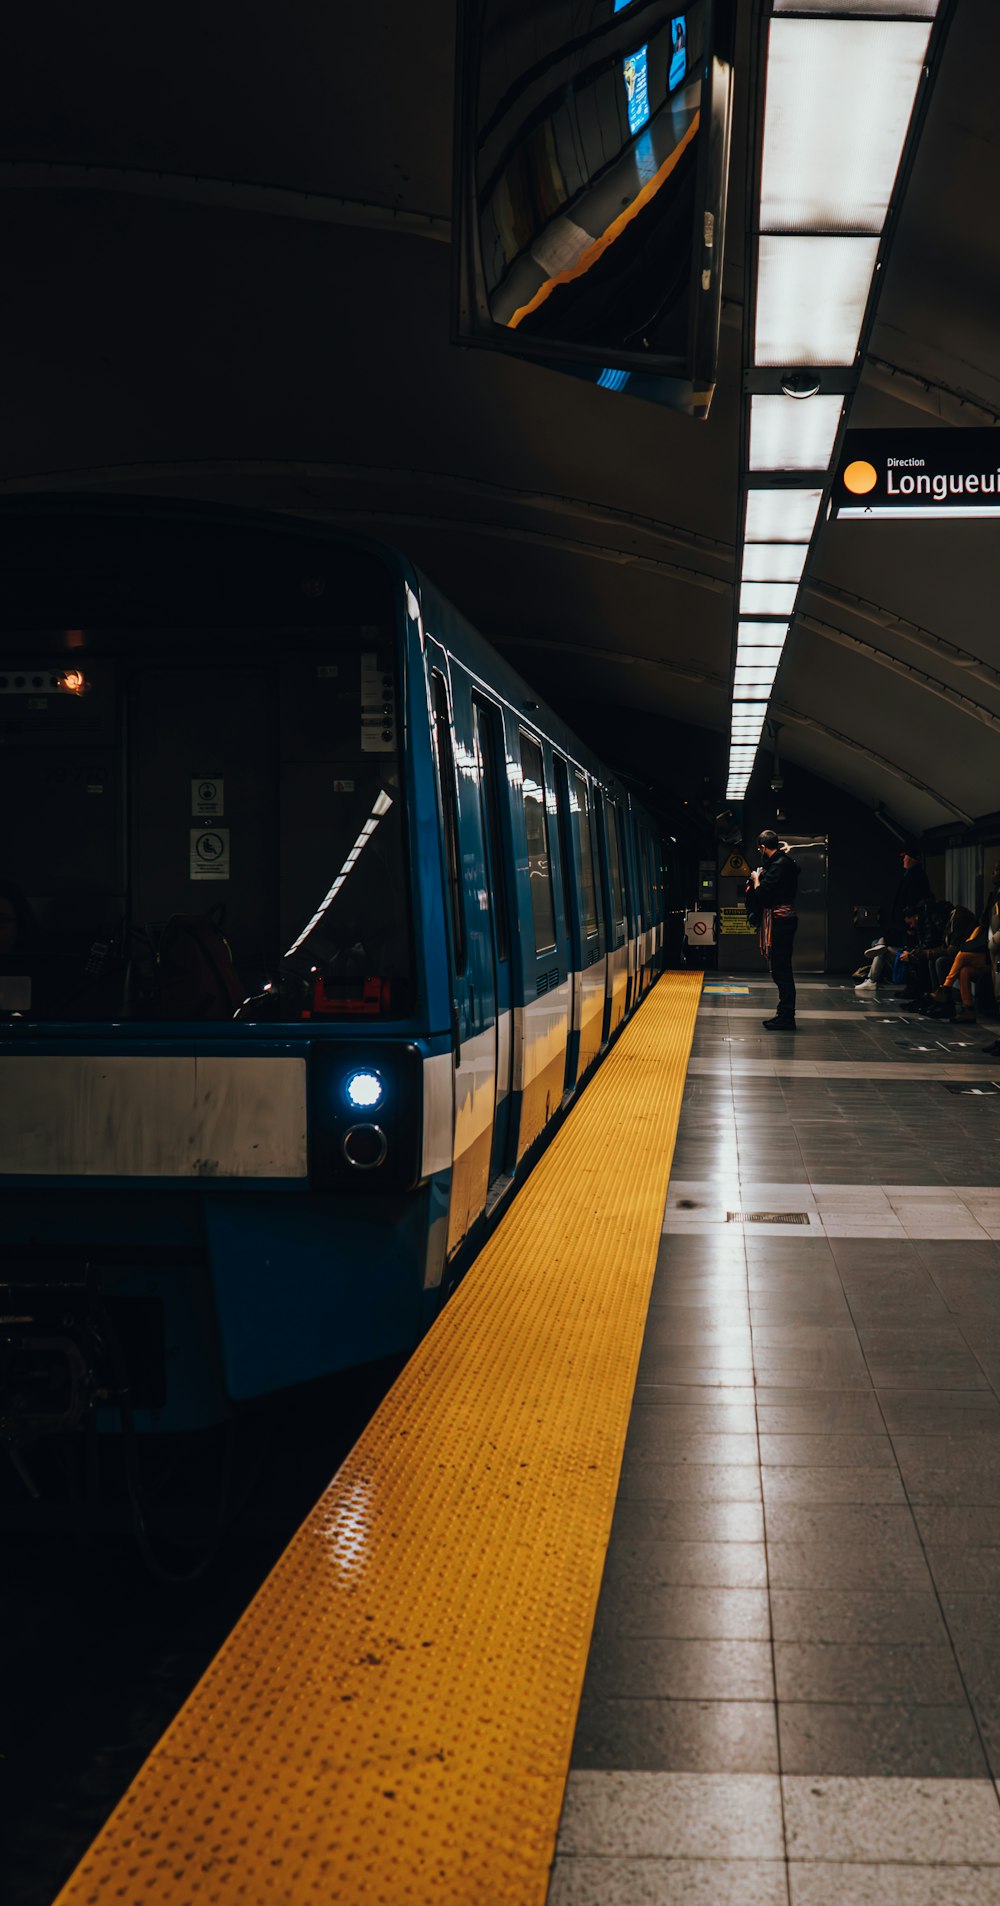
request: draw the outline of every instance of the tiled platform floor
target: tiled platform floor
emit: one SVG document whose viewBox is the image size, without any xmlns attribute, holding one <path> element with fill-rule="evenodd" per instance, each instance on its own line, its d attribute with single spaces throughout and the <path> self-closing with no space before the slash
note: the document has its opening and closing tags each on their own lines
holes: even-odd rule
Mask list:
<svg viewBox="0 0 1000 1906">
<path fill-rule="evenodd" d="M 613 1531 L 579 1721 L 549 1906 L 885 1906 L 995 1906 L 1000 1899 L 1000 1107 L 1000 1095 L 982 1093 L 1000 1066 L 982 1053 L 996 1024 L 956 1032 L 893 1013 L 893 998 L 863 1009 L 840 984 L 804 988 L 795 1038 L 756 1030 L 775 997 L 767 983 L 752 983 L 749 995 L 705 998 L 699 1017 Z M 727 1223 L 730 1210 L 805 1213 L 806 1225 Z M 962 1080 L 978 1086 L 971 1097 L 944 1090 Z"/>
</svg>

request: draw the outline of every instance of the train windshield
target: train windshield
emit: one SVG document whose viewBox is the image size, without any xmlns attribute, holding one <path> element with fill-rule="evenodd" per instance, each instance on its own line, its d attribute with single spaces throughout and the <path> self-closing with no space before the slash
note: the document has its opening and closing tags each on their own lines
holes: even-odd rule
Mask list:
<svg viewBox="0 0 1000 1906">
<path fill-rule="evenodd" d="M 1 774 L 6 814 L 20 819 L 7 833 L 0 875 L 0 1016 L 35 1021 L 339 1019 L 348 1023 L 407 1014 L 414 998 L 401 749 L 401 680 L 391 598 L 386 586 L 367 620 L 277 630 L 93 631 L 6 640 L 0 660 Z"/>
</svg>

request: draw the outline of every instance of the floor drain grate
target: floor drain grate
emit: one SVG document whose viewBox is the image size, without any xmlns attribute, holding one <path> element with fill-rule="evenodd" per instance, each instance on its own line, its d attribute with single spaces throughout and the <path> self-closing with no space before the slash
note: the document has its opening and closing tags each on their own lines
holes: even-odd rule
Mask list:
<svg viewBox="0 0 1000 1906">
<path fill-rule="evenodd" d="M 809 1213 L 789 1212 L 728 1211 L 726 1217 L 727 1223 L 793 1224 L 800 1225 L 808 1225 L 810 1221 Z"/>
</svg>

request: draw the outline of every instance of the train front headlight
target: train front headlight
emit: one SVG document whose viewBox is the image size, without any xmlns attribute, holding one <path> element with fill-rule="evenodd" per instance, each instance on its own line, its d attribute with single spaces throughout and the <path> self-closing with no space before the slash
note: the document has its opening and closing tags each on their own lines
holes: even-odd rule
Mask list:
<svg viewBox="0 0 1000 1906">
<path fill-rule="evenodd" d="M 352 1071 L 347 1077 L 344 1088 L 347 1101 L 353 1111 L 373 1111 L 383 1104 L 385 1096 L 385 1088 L 380 1074 L 373 1067 Z"/>
</svg>

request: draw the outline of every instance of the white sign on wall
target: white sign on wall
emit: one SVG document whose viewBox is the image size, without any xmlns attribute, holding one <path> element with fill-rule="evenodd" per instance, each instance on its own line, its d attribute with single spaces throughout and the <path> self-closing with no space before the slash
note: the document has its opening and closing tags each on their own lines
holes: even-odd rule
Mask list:
<svg viewBox="0 0 1000 1906">
<path fill-rule="evenodd" d="M 230 829 L 199 827 L 190 829 L 190 880 L 228 880 L 230 876 Z"/>
<path fill-rule="evenodd" d="M 221 816 L 224 812 L 224 782 L 222 778 L 210 776 L 203 776 L 191 780 L 191 815 L 196 816 Z"/>
</svg>

